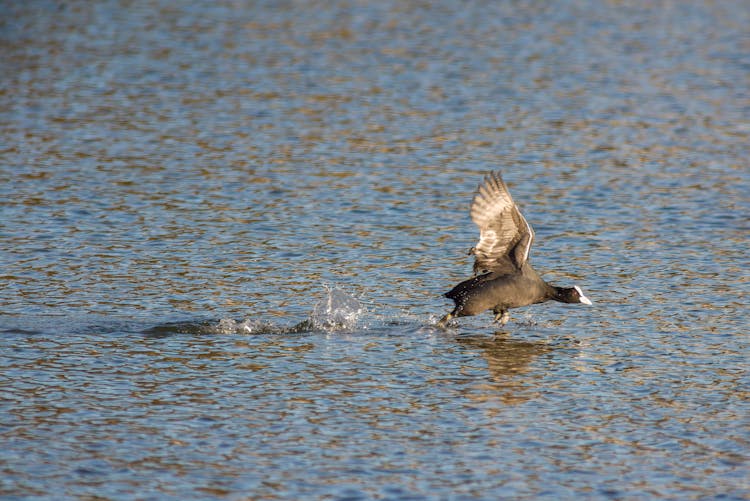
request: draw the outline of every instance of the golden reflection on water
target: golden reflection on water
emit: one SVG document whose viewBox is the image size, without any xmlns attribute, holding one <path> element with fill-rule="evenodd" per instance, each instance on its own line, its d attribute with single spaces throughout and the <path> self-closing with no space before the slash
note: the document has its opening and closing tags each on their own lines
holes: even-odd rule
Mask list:
<svg viewBox="0 0 750 501">
<path fill-rule="evenodd" d="M 318 2 L 71 2 L 46 7 L 38 2 L 5 2 L 0 20 L 0 286 L 0 436 L 1 496 L 136 497 L 141 491 L 183 499 L 199 496 L 277 498 L 568 498 L 747 498 L 747 331 L 749 196 L 746 43 L 750 12 L 744 2 L 502 2 L 454 3 Z M 470 335 L 434 332 L 432 319 L 450 306 L 440 294 L 471 272 L 465 252 L 477 237 L 467 207 L 482 172 L 500 168 L 537 235 L 532 258 L 549 279 L 580 284 L 596 303 L 590 311 L 538 304 L 525 310 L 537 323 L 510 322 L 507 336 L 481 317 L 461 324 Z M 367 299 L 367 311 L 349 331 L 315 330 L 305 323 L 326 285 L 341 285 Z"/>
<path fill-rule="evenodd" d="M 476 350 L 486 362 L 491 382 L 478 383 L 469 395 L 471 399 L 481 402 L 489 400 L 499 400 L 505 404 L 518 404 L 538 396 L 538 387 L 541 377 L 532 371 L 532 365 L 537 358 L 549 352 L 553 349 L 547 341 L 525 341 L 513 339 L 507 332 L 499 331 L 491 336 L 458 336 L 456 342 L 463 346 Z"/>
</svg>

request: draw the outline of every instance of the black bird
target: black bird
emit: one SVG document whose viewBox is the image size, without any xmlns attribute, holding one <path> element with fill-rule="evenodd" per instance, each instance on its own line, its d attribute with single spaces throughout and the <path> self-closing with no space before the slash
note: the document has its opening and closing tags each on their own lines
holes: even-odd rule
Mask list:
<svg viewBox="0 0 750 501">
<path fill-rule="evenodd" d="M 437 323 L 442 327 L 453 317 L 470 316 L 491 309 L 495 315 L 495 321 L 503 325 L 509 320 L 509 309 L 552 300 L 567 303 L 592 304 L 578 286 L 567 288 L 554 286 L 545 282 L 532 267 L 529 261 L 529 253 L 534 237 L 534 232 L 514 202 L 499 172 L 493 172 L 486 175 L 474 196 L 471 207 L 471 217 L 480 230 L 479 242 L 468 252 L 475 255 L 474 277 L 460 283 L 444 295 L 454 301 L 456 307 Z"/>
</svg>

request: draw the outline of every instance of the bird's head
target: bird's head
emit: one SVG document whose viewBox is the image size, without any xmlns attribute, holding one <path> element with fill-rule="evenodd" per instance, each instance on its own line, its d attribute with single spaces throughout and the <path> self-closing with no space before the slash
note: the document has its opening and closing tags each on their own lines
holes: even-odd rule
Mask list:
<svg viewBox="0 0 750 501">
<path fill-rule="evenodd" d="M 584 295 L 580 287 L 576 286 L 569 288 L 564 288 L 560 287 L 555 289 L 555 295 L 554 299 L 561 302 L 568 303 L 582 303 L 588 305 L 592 305 L 591 300 Z"/>
</svg>

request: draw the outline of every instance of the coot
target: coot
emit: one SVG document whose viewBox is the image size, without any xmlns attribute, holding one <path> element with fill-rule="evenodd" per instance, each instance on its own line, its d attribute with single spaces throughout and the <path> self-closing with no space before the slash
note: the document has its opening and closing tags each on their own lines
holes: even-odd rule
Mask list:
<svg viewBox="0 0 750 501">
<path fill-rule="evenodd" d="M 437 323 L 442 328 L 451 318 L 474 315 L 491 309 L 495 315 L 495 321 L 503 325 L 509 320 L 508 309 L 554 300 L 565 303 L 575 303 L 592 304 L 579 287 L 558 287 L 546 283 L 532 267 L 529 261 L 529 253 L 534 237 L 534 232 L 514 202 L 499 172 L 492 172 L 487 175 L 474 196 L 471 208 L 471 217 L 480 230 L 479 242 L 468 252 L 475 256 L 474 277 L 460 283 L 444 295 L 454 301 L 456 307 Z"/>
</svg>

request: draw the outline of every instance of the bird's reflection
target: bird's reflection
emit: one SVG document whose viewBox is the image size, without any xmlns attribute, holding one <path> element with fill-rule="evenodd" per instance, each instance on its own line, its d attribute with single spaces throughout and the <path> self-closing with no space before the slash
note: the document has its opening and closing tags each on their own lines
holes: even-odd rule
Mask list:
<svg viewBox="0 0 750 501">
<path fill-rule="evenodd" d="M 535 373 L 531 370 L 531 363 L 541 355 L 551 352 L 554 348 L 546 342 L 540 341 L 524 341 L 511 339 L 506 332 L 499 331 L 490 336 L 466 336 L 457 338 L 457 342 L 463 346 L 476 351 L 486 360 L 490 378 L 476 387 L 476 391 L 472 393 L 471 398 L 481 401 L 494 400 L 499 399 L 506 404 L 514 404 L 529 400 L 537 394 L 537 381 L 541 379 L 541 374 Z"/>
</svg>

